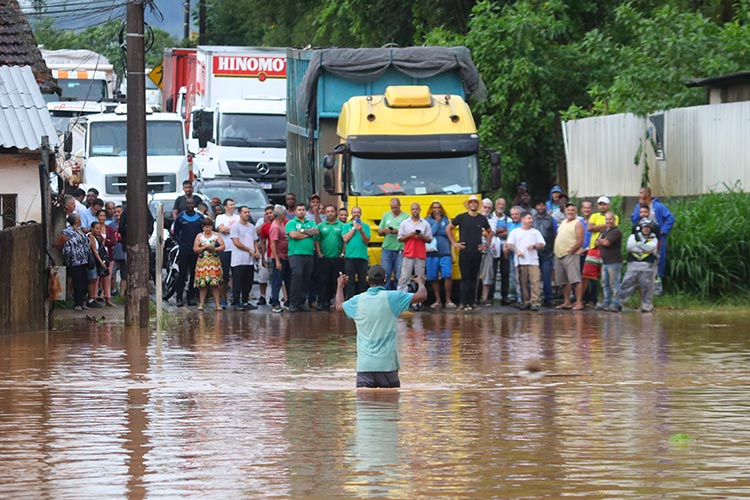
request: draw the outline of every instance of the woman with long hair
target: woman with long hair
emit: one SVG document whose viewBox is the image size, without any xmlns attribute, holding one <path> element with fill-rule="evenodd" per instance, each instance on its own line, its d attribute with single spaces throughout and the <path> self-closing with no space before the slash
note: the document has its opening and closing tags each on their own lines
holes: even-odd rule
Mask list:
<svg viewBox="0 0 750 500">
<path fill-rule="evenodd" d="M 97 298 L 100 282 L 100 277 L 105 278 L 109 276 L 109 266 L 105 244 L 105 238 L 102 234 L 102 229 L 103 225 L 98 220 L 91 223 L 90 231 L 88 236 L 89 240 L 90 249 L 94 258 L 95 266 L 88 270 L 88 289 L 89 301 L 86 305 L 90 308 L 101 308 L 102 306 L 97 302 Z"/>
<path fill-rule="evenodd" d="M 198 256 L 195 269 L 195 277 L 194 286 L 199 289 L 199 301 L 198 310 L 203 311 L 206 297 L 209 289 L 212 293 L 217 311 L 222 311 L 218 290 L 223 281 L 221 260 L 219 256 L 226 247 L 221 236 L 213 230 L 213 220 L 209 217 L 205 217 L 202 222 L 203 231 L 195 237 L 193 249 Z"/>
<path fill-rule="evenodd" d="M 116 233 L 114 228 L 106 224 L 107 213 L 104 209 L 97 212 L 97 217 L 100 224 L 101 232 L 104 239 L 104 245 L 106 253 L 107 272 L 106 276 L 99 272 L 100 285 L 105 301 L 106 306 L 113 307 L 116 305 L 111 302 L 112 274 L 114 263 L 114 249 L 116 242 Z"/>
<path fill-rule="evenodd" d="M 450 218 L 439 200 L 434 200 L 430 207 L 430 215 L 425 219 L 432 229 L 433 240 L 427 249 L 426 270 L 426 278 L 431 284 L 435 300 L 431 307 L 433 309 L 441 309 L 443 305 L 440 294 L 440 279 L 444 280 L 445 302 L 445 308 L 455 309 L 456 305 L 451 301 L 452 287 L 452 249 L 447 234 L 447 227 L 450 222 Z"/>
</svg>

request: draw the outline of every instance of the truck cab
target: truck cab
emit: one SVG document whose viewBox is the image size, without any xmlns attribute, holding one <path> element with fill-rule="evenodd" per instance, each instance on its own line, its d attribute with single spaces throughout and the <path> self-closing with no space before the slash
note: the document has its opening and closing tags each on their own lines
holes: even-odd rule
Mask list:
<svg viewBox="0 0 750 500">
<path fill-rule="evenodd" d="M 324 162 L 324 187 L 329 194 L 338 195 L 348 206 L 360 206 L 363 211 L 363 217 L 376 229 L 383 213 L 387 212 L 391 197 L 399 197 L 403 207 L 409 207 L 412 202 L 420 202 L 423 217 L 429 216 L 428 208 L 434 199 L 439 199 L 451 217 L 463 211 L 462 202 L 471 194 L 480 193 L 479 140 L 471 111 L 460 95 L 433 95 L 428 86 L 388 86 L 383 95 L 355 96 L 344 102 L 336 128 L 340 143 L 337 149 L 338 162 L 329 156 Z M 383 238 L 373 230 L 370 252 L 373 263 L 379 261 L 379 245 Z"/>
<path fill-rule="evenodd" d="M 254 179 L 276 202 L 282 197 L 286 190 L 286 99 L 260 96 L 237 100 L 219 100 L 213 109 L 199 109 L 194 111 L 192 122 L 194 128 L 191 143 L 191 150 L 196 151 L 194 167 L 201 177 L 211 178 L 218 175 Z"/>
<path fill-rule="evenodd" d="M 127 188 L 127 116 L 125 107 L 119 107 L 115 113 L 83 117 L 75 124 L 65 145 L 65 151 L 73 154 L 81 172 L 81 184 L 83 188 L 96 187 L 99 191 L 101 197 L 107 201 L 124 202 Z M 181 182 L 189 178 L 189 167 L 183 120 L 175 114 L 161 113 L 149 113 L 146 118 L 147 152 L 147 178 L 149 193 L 157 197 L 173 198 L 181 193 Z"/>
</svg>

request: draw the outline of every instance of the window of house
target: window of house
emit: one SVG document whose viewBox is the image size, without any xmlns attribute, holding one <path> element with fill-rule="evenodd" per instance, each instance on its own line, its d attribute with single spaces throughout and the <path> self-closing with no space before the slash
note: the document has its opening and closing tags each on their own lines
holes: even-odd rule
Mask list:
<svg viewBox="0 0 750 500">
<path fill-rule="evenodd" d="M 0 230 L 16 226 L 17 214 L 17 194 L 0 194 Z"/>
</svg>

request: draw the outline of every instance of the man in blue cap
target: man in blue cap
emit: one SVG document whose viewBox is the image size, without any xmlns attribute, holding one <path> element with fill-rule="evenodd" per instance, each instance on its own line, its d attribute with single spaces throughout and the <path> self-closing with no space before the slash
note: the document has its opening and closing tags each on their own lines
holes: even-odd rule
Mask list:
<svg viewBox="0 0 750 500">
<path fill-rule="evenodd" d="M 340 273 L 337 284 L 336 310 L 345 312 L 347 316 L 355 321 L 357 332 L 357 376 L 356 387 L 361 388 L 400 388 L 398 372 L 400 367 L 397 345 L 397 321 L 400 314 L 408 309 L 410 305 L 423 302 L 427 297 L 427 291 L 424 285 L 424 276 L 417 277 L 418 288 L 416 293 L 386 290 L 384 286 L 386 281 L 386 271 L 381 265 L 373 265 L 368 272 L 369 290 L 344 301 L 344 290 L 349 277 Z"/>
</svg>

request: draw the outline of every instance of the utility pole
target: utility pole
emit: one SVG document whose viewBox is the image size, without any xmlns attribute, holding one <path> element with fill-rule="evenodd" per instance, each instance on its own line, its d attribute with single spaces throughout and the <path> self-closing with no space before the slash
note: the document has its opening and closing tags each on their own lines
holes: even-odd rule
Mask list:
<svg viewBox="0 0 750 500">
<path fill-rule="evenodd" d="M 146 153 L 145 73 L 144 28 L 144 0 L 127 0 L 127 68 L 128 90 L 127 117 L 127 225 L 126 244 L 128 275 L 125 314 L 125 325 L 130 326 L 147 327 L 149 320 L 149 291 L 148 287 L 149 269 L 147 188 Z"/>
<path fill-rule="evenodd" d="M 198 0 L 199 4 L 199 44 L 206 44 L 206 0 Z"/>
<path fill-rule="evenodd" d="M 183 40 L 186 47 L 190 36 L 190 0 L 184 0 L 184 10 L 183 33 Z"/>
</svg>

